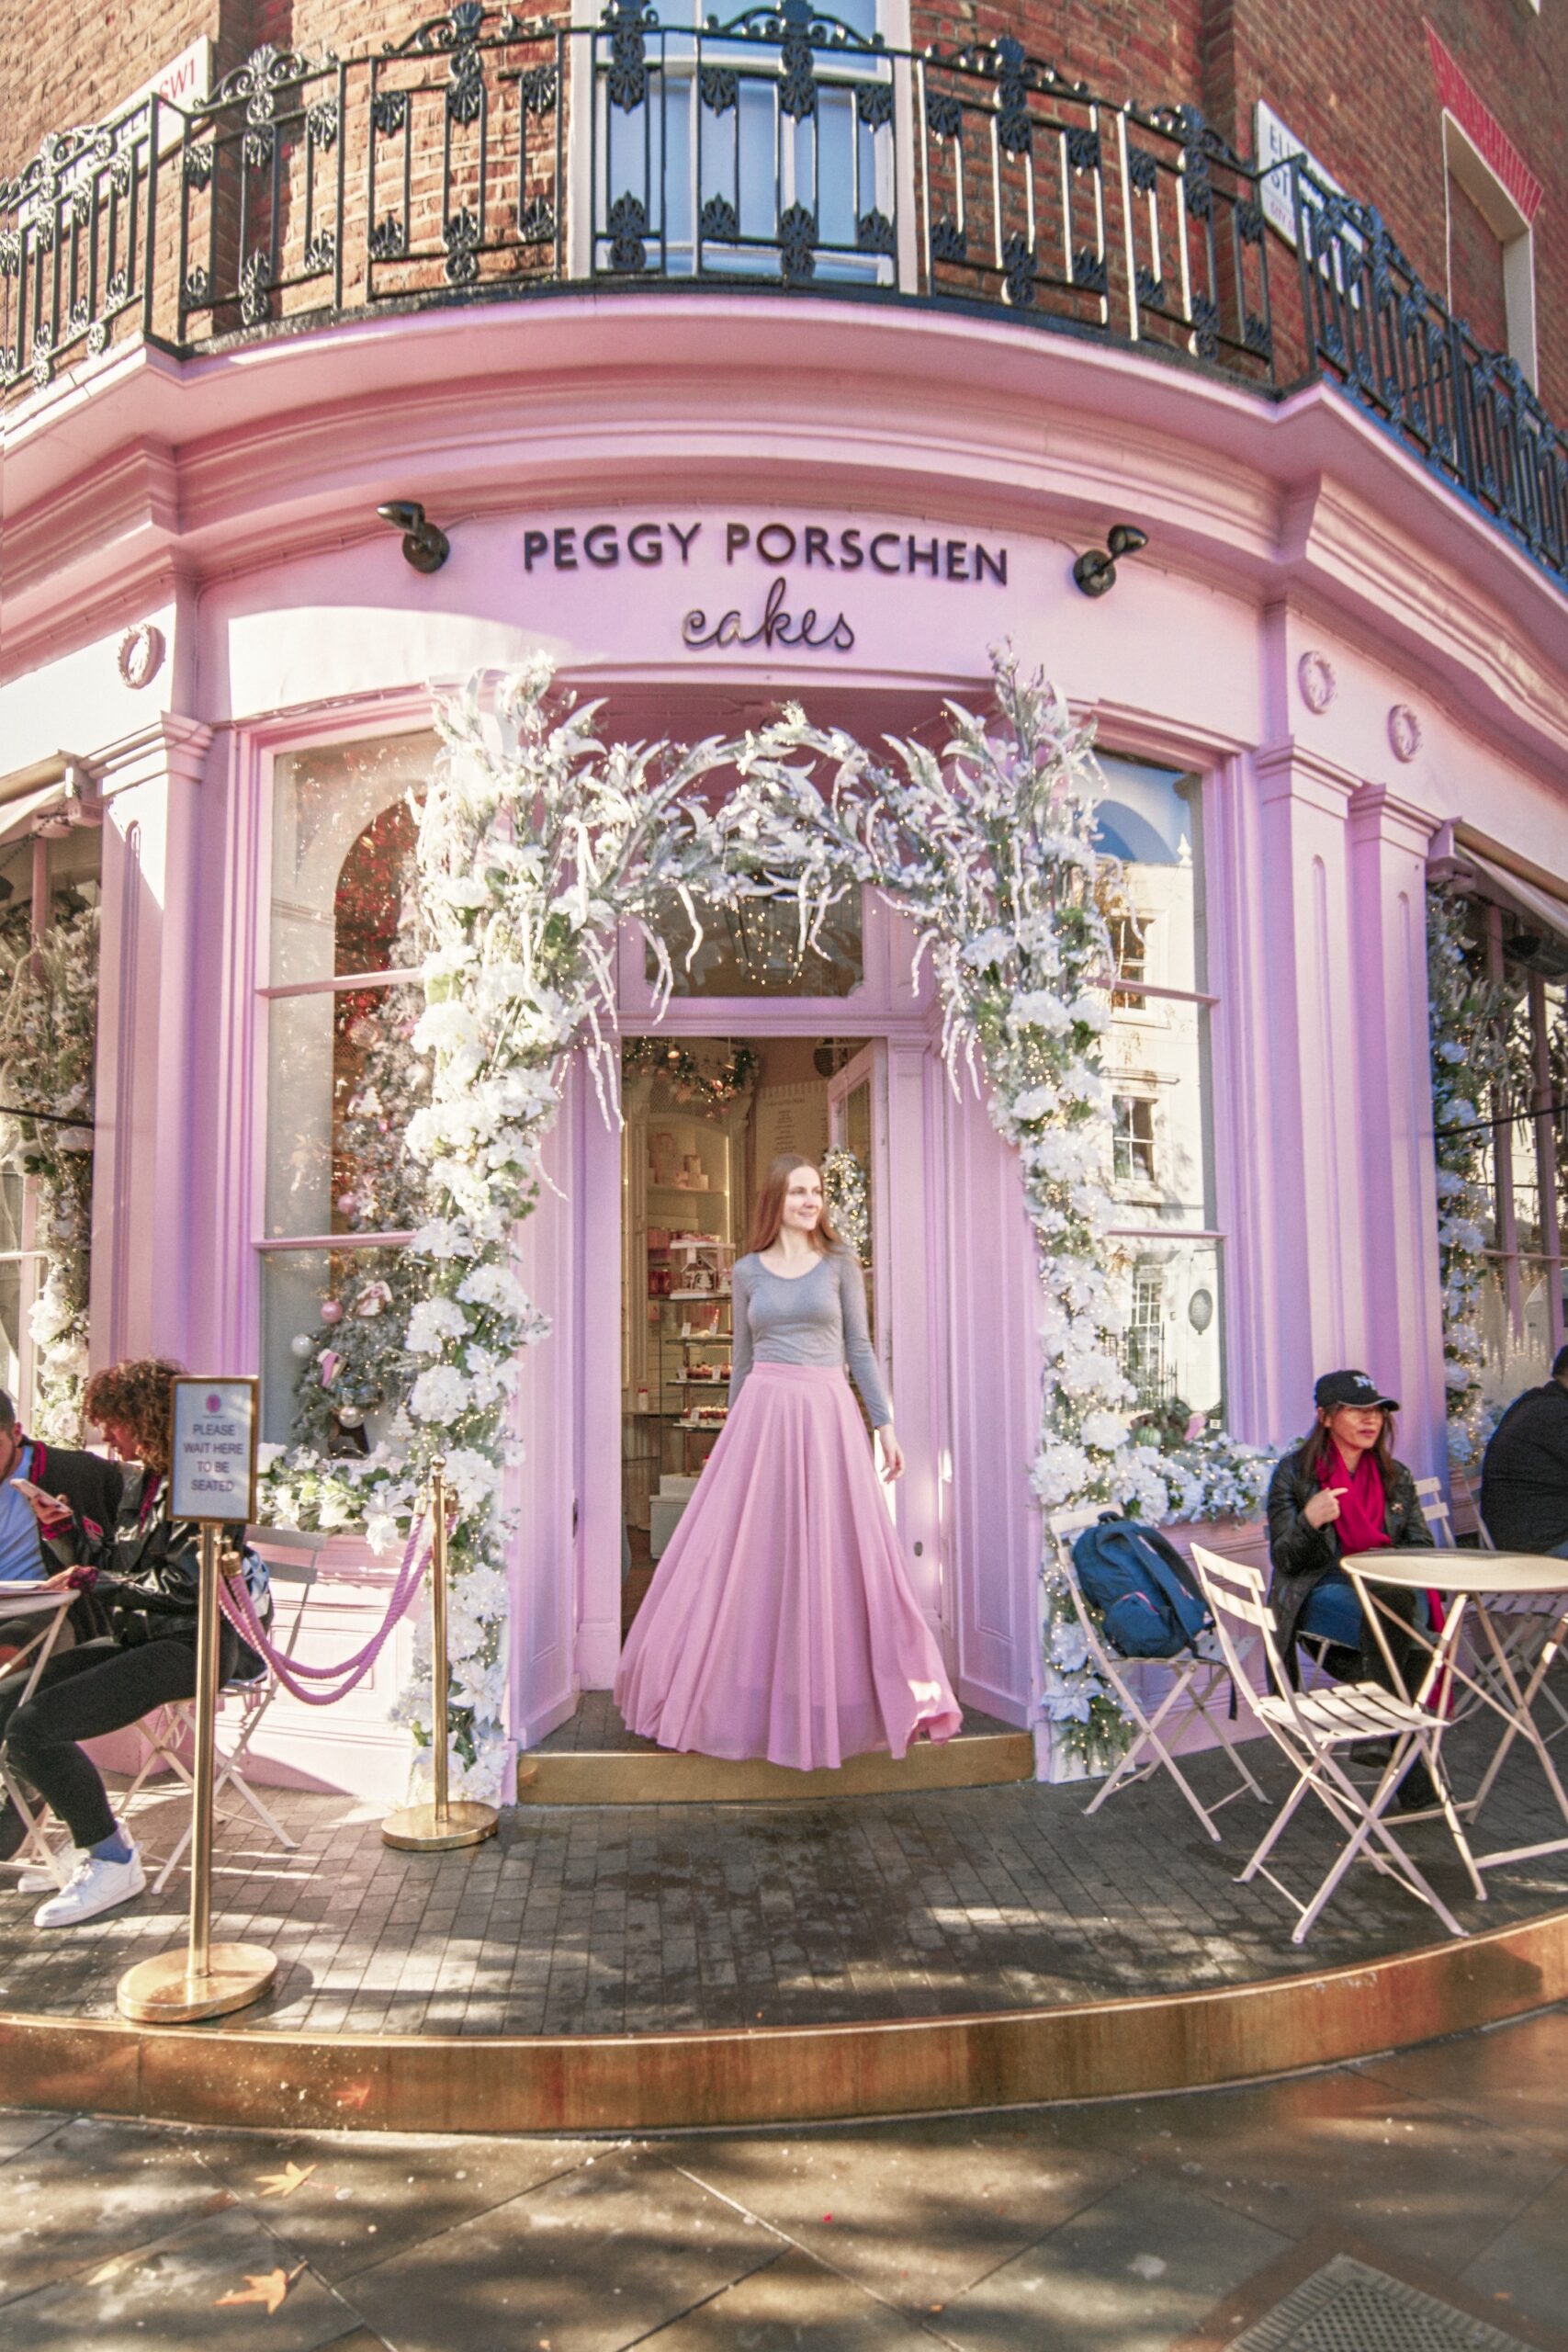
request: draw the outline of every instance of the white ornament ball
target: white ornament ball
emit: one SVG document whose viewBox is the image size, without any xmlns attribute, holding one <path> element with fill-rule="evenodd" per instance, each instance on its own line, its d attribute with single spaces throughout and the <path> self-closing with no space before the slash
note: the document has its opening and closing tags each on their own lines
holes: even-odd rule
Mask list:
<svg viewBox="0 0 1568 2352">
<path fill-rule="evenodd" d="M 312 1335 L 302 1332 L 295 1334 L 289 1343 L 291 1354 L 298 1360 L 302 1362 L 309 1359 L 314 1352 L 316 1344 Z"/>
<path fill-rule="evenodd" d="M 341 1426 L 347 1429 L 355 1429 L 360 1426 L 364 1419 L 363 1411 L 355 1406 L 345 1404 L 337 1408 L 336 1417 Z"/>
</svg>

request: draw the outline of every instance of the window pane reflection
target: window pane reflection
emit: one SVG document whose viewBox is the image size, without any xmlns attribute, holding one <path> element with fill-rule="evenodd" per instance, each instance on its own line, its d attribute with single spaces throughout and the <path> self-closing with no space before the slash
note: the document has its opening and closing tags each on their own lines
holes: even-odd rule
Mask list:
<svg viewBox="0 0 1568 2352">
<path fill-rule="evenodd" d="M 853 891 L 829 911 L 811 944 L 801 944 L 799 913 L 792 903 L 751 899 L 733 908 L 715 907 L 699 899 L 695 903 L 703 938 L 691 955 L 692 927 L 682 903 L 672 893 L 658 910 L 653 922 L 670 950 L 676 997 L 740 997 L 765 994 L 847 997 L 864 977 L 862 897 Z M 650 945 L 646 952 L 646 974 L 650 982 L 658 978 L 658 960 Z"/>
<path fill-rule="evenodd" d="M 398 914 L 415 823 L 406 799 L 423 786 L 437 751 L 435 737 L 423 734 L 314 749 L 281 759 L 275 764 L 270 980 L 275 987 L 327 979 L 349 972 L 397 967 L 414 961 L 411 947 L 399 940 Z"/>
<path fill-rule="evenodd" d="M 1224 1406 L 1220 1250 L 1214 1243 L 1161 1237 L 1118 1238 L 1111 1270 L 1126 1318 L 1121 1347 L 1122 1370 L 1136 1392 L 1139 1414 L 1158 1416 L 1177 1437 L 1193 1416 L 1219 1413 Z"/>
</svg>

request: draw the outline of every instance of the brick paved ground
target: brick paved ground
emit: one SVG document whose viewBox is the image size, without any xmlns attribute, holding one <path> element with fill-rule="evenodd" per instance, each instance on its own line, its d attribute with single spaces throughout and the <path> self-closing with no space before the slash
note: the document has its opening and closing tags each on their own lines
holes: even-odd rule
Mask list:
<svg viewBox="0 0 1568 2352">
<path fill-rule="evenodd" d="M 278 1808 L 301 1842 L 292 1856 L 269 1847 L 243 1818 L 221 1829 L 215 1935 L 262 1941 L 281 1956 L 273 1999 L 246 2012 L 246 2028 L 464 2032 L 593 2032 L 929 2016 L 1231 1983 L 1357 1961 L 1431 1940 L 1439 1931 L 1424 1908 L 1361 1866 L 1303 1951 L 1289 1942 L 1290 1913 L 1268 1884 L 1234 1883 L 1264 1815 L 1250 1797 L 1226 1807 L 1224 1845 L 1213 1847 L 1165 1779 L 1119 1794 L 1090 1821 L 1082 1789 L 1030 1784 L 795 1805 L 517 1810 L 504 1815 L 499 1839 L 464 1853 L 425 1859 L 384 1848 L 369 1807 L 321 1793 L 281 1794 Z M 109 2017 L 123 1968 L 180 1939 L 186 1892 L 183 1871 L 167 1889 L 69 1936 L 30 1928 L 35 1899 L 0 1891 L 0 2008 Z M 1411 1828 L 1411 1848 L 1466 1925 L 1500 1926 L 1568 1902 L 1568 1856 L 1492 1874 L 1488 1904 L 1475 1905 L 1440 1822 Z M 1485 1813 L 1483 1846 L 1513 1848 L 1561 1829 L 1536 1767 L 1516 1755 Z M 1284 1874 L 1302 1887 L 1326 1865 L 1332 1837 L 1304 1817 L 1286 1834 Z M 136 1816 L 150 1849 L 167 1844 L 181 1815 L 166 1803 Z M 1223 1758 L 1195 1758 L 1194 1778 L 1211 1794 L 1223 1785 Z M 1461 1793 L 1476 1760 L 1461 1732 L 1450 1749 Z M 1277 1789 L 1281 1777 L 1256 1742 L 1261 1775 Z"/>
<path fill-rule="evenodd" d="M 1262 2316 L 1348 2255 L 1394 2288 L 1435 2297 L 1449 2317 L 1395 2337 L 1362 2324 L 1269 2333 L 1274 2352 L 1420 2342 L 1430 2352 L 1568 2352 L 1567 2014 L 1560 2009 L 1492 2031 L 1285 2083 L 1144 2100 L 874 2123 L 621 2140 L 423 2138 L 209 2131 L 0 2110 L 0 2333 L 9 2352 L 1248 2352 Z"/>
</svg>

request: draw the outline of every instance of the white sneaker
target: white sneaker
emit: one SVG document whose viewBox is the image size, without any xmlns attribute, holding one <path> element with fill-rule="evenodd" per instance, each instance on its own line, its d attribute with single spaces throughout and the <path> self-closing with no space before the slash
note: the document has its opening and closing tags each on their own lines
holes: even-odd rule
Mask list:
<svg viewBox="0 0 1568 2352">
<path fill-rule="evenodd" d="M 37 1865 L 20 1871 L 16 1883 L 17 1893 L 51 1894 L 62 1889 L 90 1849 L 62 1844 L 54 1849 L 56 1860 L 64 1869 L 64 1878 L 45 1865 Z M 124 1821 L 116 1816 L 115 1829 L 134 1848 L 136 1841 L 130 1837 Z"/>
<path fill-rule="evenodd" d="M 85 1854 L 80 1856 L 70 1883 L 40 1905 L 33 1917 L 36 1928 L 62 1928 L 77 1926 L 141 1894 L 146 1883 L 140 1852 L 134 1847 L 129 1860 L 123 1862 Z"/>
<path fill-rule="evenodd" d="M 69 1847 L 56 1850 L 65 1875 L 64 1880 L 53 1871 L 41 1864 L 29 1867 L 19 1873 L 16 1884 L 17 1892 L 26 1894 L 49 1894 L 60 1891 L 89 1850 Z"/>
</svg>

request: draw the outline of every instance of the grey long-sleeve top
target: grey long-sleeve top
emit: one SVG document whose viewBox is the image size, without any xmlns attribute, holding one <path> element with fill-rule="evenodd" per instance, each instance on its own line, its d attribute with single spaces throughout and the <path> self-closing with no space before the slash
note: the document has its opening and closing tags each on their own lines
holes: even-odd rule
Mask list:
<svg viewBox="0 0 1568 2352">
<path fill-rule="evenodd" d="M 756 1252 L 740 1257 L 734 1269 L 732 1370 L 728 1399 L 733 1408 L 753 1362 L 843 1368 L 847 1364 L 875 1429 L 891 1422 L 893 1415 L 870 1340 L 864 1282 L 860 1263 L 850 1251 L 840 1250 L 825 1254 L 805 1274 L 790 1279 L 772 1273 Z"/>
</svg>

